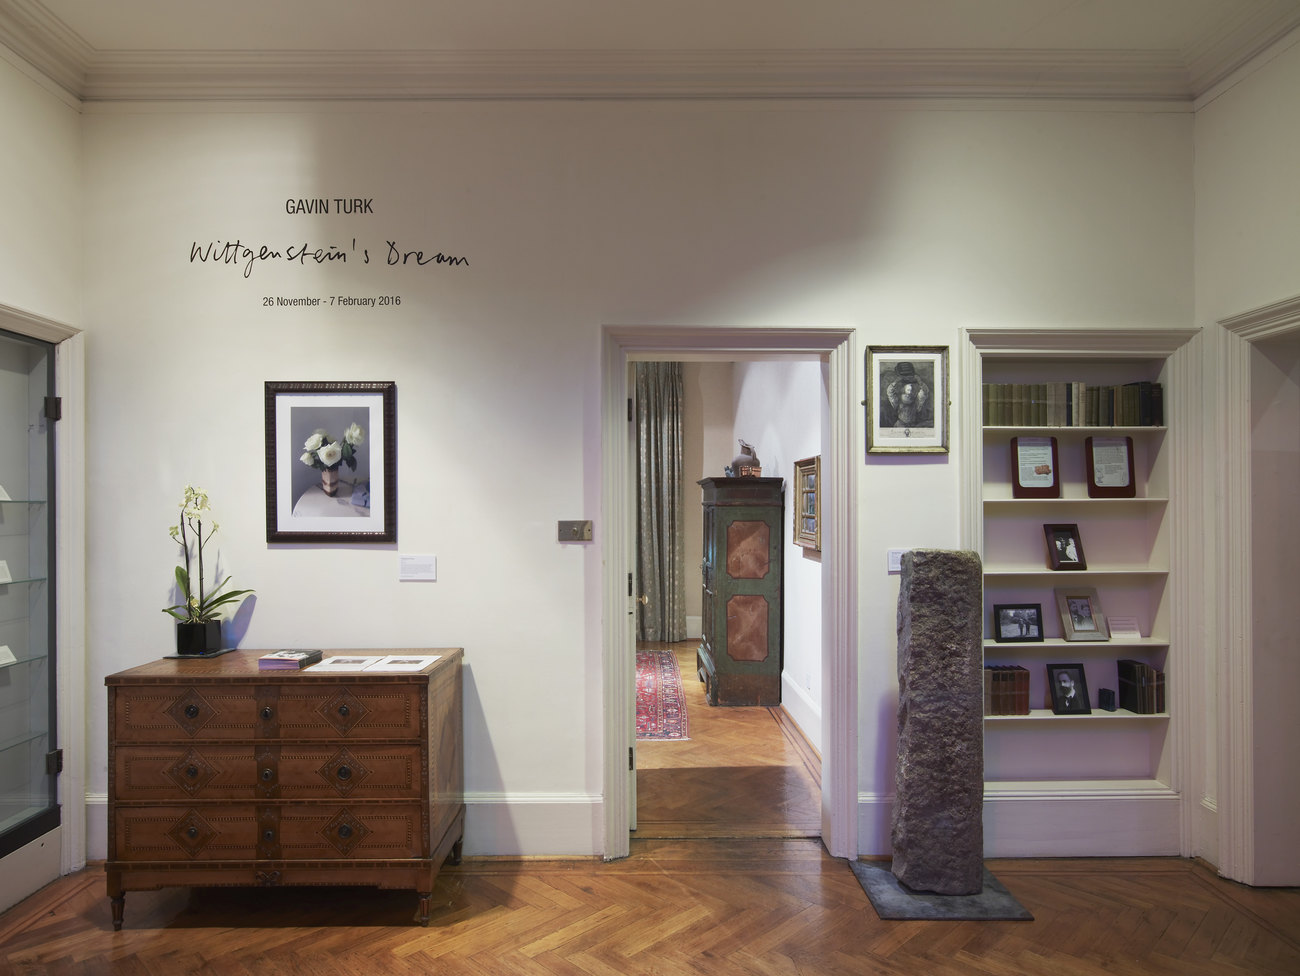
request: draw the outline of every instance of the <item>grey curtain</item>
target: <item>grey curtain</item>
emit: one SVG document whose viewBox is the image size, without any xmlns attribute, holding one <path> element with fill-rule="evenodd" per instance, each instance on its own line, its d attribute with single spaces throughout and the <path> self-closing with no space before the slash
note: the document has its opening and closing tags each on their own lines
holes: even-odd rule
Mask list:
<svg viewBox="0 0 1300 976">
<path fill-rule="evenodd" d="M 638 639 L 650 641 L 680 641 L 686 638 L 682 507 L 683 489 L 682 428 L 683 394 L 682 364 L 678 363 L 636 363 L 635 370 L 637 441 L 638 524 L 637 553 L 640 594 L 649 598 L 638 604 Z"/>
</svg>

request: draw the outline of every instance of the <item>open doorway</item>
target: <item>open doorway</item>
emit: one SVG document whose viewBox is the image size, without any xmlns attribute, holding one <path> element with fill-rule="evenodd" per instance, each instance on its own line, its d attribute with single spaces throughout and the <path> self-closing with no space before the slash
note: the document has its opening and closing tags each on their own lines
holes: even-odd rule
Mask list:
<svg viewBox="0 0 1300 976">
<path fill-rule="evenodd" d="M 861 439 L 860 412 L 854 393 L 858 362 L 855 333 L 848 329 L 702 329 L 633 326 L 605 328 L 602 361 L 602 512 L 606 531 L 601 538 L 605 759 L 604 771 L 605 857 L 625 857 L 636 808 L 636 778 L 632 763 L 635 726 L 634 699 L 635 670 L 633 596 L 628 582 L 636 545 L 631 530 L 634 503 L 627 415 L 627 363 L 634 357 L 683 360 L 728 358 L 773 359 L 820 357 L 825 363 L 829 415 L 823 459 L 823 556 L 826 585 L 823 595 L 822 664 L 822 774 L 820 796 L 821 838 L 833 856 L 857 856 L 857 757 L 856 750 L 858 633 L 855 596 L 857 583 L 856 478 Z"/>
<path fill-rule="evenodd" d="M 636 389 L 638 507 L 633 513 L 638 554 L 636 838 L 821 837 L 821 553 L 818 544 L 795 544 L 795 463 L 822 455 L 827 413 L 825 367 L 819 355 L 780 361 L 703 360 L 683 363 L 633 363 L 628 380 Z M 742 442 L 753 441 L 762 478 L 751 486 L 766 497 L 760 523 L 776 557 L 739 584 L 747 593 L 756 588 L 778 598 L 774 608 L 765 596 L 741 596 L 770 608 L 779 640 L 770 642 L 768 612 L 759 621 L 757 642 L 743 615 L 735 620 L 747 640 L 735 648 L 718 631 L 723 604 L 702 598 L 704 590 L 731 592 L 721 565 L 707 584 L 701 569 L 707 558 L 702 478 L 719 487 Z M 714 636 L 703 661 L 725 663 L 723 703 L 716 705 L 718 686 L 707 696 L 698 649 L 706 629 Z M 719 535 L 719 562 L 728 546 Z M 715 529 L 725 535 L 726 518 Z"/>
</svg>

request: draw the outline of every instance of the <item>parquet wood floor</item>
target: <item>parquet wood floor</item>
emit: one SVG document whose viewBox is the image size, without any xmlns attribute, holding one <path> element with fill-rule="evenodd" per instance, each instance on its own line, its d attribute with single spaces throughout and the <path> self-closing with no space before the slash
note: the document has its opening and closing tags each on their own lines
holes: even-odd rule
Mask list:
<svg viewBox="0 0 1300 976">
<path fill-rule="evenodd" d="M 186 973 L 231 976 L 465 974 L 469 976 L 861 976 L 1296 976 L 1300 971 L 1300 889 L 1252 889 L 1221 880 L 1204 864 L 1182 859 L 994 860 L 988 866 L 1035 918 L 1028 922 L 887 922 L 879 919 L 846 862 L 829 857 L 818 840 L 799 836 L 698 836 L 707 831 L 724 834 L 735 812 L 692 823 L 671 820 L 673 807 L 642 796 L 661 833 L 697 831 L 697 836 L 661 839 L 634 833 L 629 857 L 619 861 L 474 857 L 444 868 L 436 883 L 429 928 L 411 925 L 414 897 L 410 892 L 344 888 L 174 889 L 129 894 L 124 931 L 113 933 L 102 864 L 60 880 L 0 916 L 0 976 L 181 976 Z M 733 768 L 760 770 L 812 763 L 765 709 L 716 709 L 711 717 L 722 723 L 754 721 L 753 729 L 731 733 L 754 748 L 730 753 Z M 643 770 L 711 770 L 705 741 L 642 744 Z M 790 832 L 793 819 L 751 809 L 751 820 Z M 691 713 L 692 734 L 711 716 L 702 702 Z M 790 751 L 756 743 L 773 729 Z M 685 749 L 655 763 L 659 746 Z"/>
<path fill-rule="evenodd" d="M 1177 859 L 991 861 L 989 867 L 1036 918 L 1029 922 L 888 922 L 878 919 L 846 862 L 828 857 L 815 839 L 634 840 L 629 858 L 607 864 L 594 859 L 469 858 L 439 875 L 429 928 L 411 925 L 411 893 L 337 888 L 168 890 L 130 894 L 124 931 L 113 933 L 102 869 L 94 867 L 59 881 L 0 916 L 0 973 L 18 976 L 181 976 L 424 974 L 599 976 L 695 974 L 699 976 L 1039 976 L 1293 976 L 1300 971 L 1300 889 L 1247 889 L 1219 879 L 1203 864 Z"/>
<path fill-rule="evenodd" d="M 666 649 L 674 651 L 681 672 L 691 739 L 683 741 L 638 741 L 637 746 L 638 823 L 635 838 L 734 837 L 820 837 L 820 759 L 778 708 L 709 706 L 696 671 L 696 641 L 667 644 L 640 643 L 642 649 Z"/>
</svg>

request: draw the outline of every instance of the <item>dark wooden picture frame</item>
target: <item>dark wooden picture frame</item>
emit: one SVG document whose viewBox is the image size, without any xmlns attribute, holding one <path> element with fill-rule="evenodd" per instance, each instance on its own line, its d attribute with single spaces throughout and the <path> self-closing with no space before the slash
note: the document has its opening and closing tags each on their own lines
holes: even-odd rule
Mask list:
<svg viewBox="0 0 1300 976">
<path fill-rule="evenodd" d="M 820 456 L 794 461 L 793 542 L 806 549 L 820 551 Z"/>
<path fill-rule="evenodd" d="M 1046 665 L 1052 712 L 1059 715 L 1072 715 L 1091 714 L 1090 700 L 1083 663 L 1051 664 Z"/>
<path fill-rule="evenodd" d="M 397 539 L 397 470 L 396 384 L 392 382 L 328 382 L 266 381 L 265 386 L 265 451 L 267 543 L 394 544 Z M 330 460 L 337 483 L 331 491 L 321 469 Z"/>
<path fill-rule="evenodd" d="M 1053 571 L 1074 571 L 1085 570 L 1087 565 L 1078 524 L 1043 524 L 1049 564 Z"/>
<path fill-rule="evenodd" d="M 1056 437 L 1018 437 L 1011 438 L 1011 463 L 1012 497 L 1017 498 L 1061 498 L 1058 446 Z"/>
<path fill-rule="evenodd" d="M 1136 496 L 1133 440 L 1131 436 L 1113 437 L 1102 437 L 1088 436 L 1084 448 L 1089 498 L 1132 498 Z"/>
<path fill-rule="evenodd" d="M 993 605 L 992 634 L 994 640 L 1000 643 L 1029 642 L 1040 642 L 1044 641 L 1043 630 L 1042 609 L 1040 604 L 997 604 Z"/>
</svg>

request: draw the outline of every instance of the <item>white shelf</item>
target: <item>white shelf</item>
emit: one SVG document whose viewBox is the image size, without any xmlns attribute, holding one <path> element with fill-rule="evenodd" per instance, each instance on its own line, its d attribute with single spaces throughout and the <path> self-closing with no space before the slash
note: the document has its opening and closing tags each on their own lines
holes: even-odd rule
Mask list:
<svg viewBox="0 0 1300 976">
<path fill-rule="evenodd" d="M 1065 434 L 1088 436 L 1105 436 L 1159 433 L 1167 432 L 1168 426 L 1137 426 L 1113 427 L 1091 426 L 1041 426 L 1019 425 L 985 425 L 983 429 L 986 435 L 994 434 L 1039 436 Z"/>
<path fill-rule="evenodd" d="M 1156 578 L 1168 575 L 1168 569 L 1159 567 L 1104 565 L 1084 570 L 1052 570 L 1045 567 L 1023 566 L 985 565 L 984 570 L 985 580 L 1032 578 L 1059 581 L 1060 585 L 1070 585 L 1071 580 L 1125 577 L 1149 577 Z"/>
<path fill-rule="evenodd" d="M 1003 497 L 990 497 L 986 489 L 983 505 L 987 509 L 1006 507 L 1012 509 L 1039 507 L 1051 508 L 1056 507 L 1096 507 L 1101 510 L 1113 507 L 1138 506 L 1163 506 L 1168 504 L 1170 498 L 1163 496 L 1157 496 L 1126 498 L 1092 498 L 1082 495 L 1043 499 Z"/>
<path fill-rule="evenodd" d="M 1039 641 L 997 641 L 991 638 L 985 638 L 983 645 L 986 657 L 991 650 L 1001 651 L 1009 650 L 1013 653 L 1021 649 L 1028 651 L 1038 649 L 1083 651 L 1095 651 L 1106 648 L 1132 648 L 1163 649 L 1169 647 L 1169 641 L 1150 637 L 1113 637 L 1107 641 L 1071 641 L 1060 638 L 1049 638 Z"/>
<path fill-rule="evenodd" d="M 987 715 L 983 717 L 986 723 L 1059 721 L 1066 722 L 1091 721 L 1135 721 L 1168 720 L 1168 713 L 1139 714 L 1123 709 L 1118 709 L 1113 712 L 1095 709 L 1091 713 L 1077 714 L 1057 714 L 1048 709 L 1033 709 L 1026 715 Z"/>
</svg>

